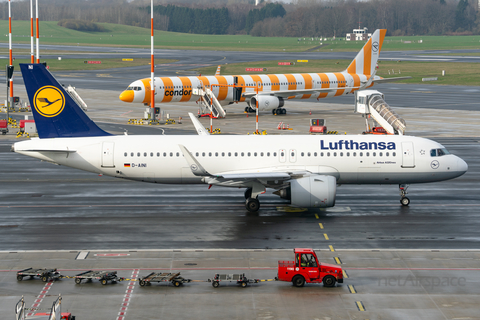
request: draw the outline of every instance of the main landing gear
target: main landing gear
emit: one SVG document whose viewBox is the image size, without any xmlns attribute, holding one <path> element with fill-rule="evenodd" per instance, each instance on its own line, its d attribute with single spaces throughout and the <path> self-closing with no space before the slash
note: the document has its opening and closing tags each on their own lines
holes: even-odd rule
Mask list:
<svg viewBox="0 0 480 320">
<path fill-rule="evenodd" d="M 408 197 L 404 196 L 408 193 L 407 190 L 409 186 L 410 185 L 405 184 L 401 184 L 399 185 L 400 195 L 401 197 L 400 202 L 402 205 L 403 206 L 407 206 L 410 204 L 410 200 Z"/>
<path fill-rule="evenodd" d="M 250 212 L 256 212 L 258 211 L 260 207 L 260 203 L 259 202 L 258 197 L 252 198 L 252 188 L 249 188 L 245 190 L 245 197 L 246 201 L 245 203 L 246 209 Z"/>
<path fill-rule="evenodd" d="M 277 109 L 272 109 L 272 114 L 275 115 L 285 114 L 287 113 L 286 109 L 282 108 L 275 108 Z"/>
</svg>

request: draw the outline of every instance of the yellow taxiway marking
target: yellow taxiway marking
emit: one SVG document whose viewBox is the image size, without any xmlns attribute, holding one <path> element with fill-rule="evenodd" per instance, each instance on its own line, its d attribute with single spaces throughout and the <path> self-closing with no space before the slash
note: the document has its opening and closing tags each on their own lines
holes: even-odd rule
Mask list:
<svg viewBox="0 0 480 320">
<path fill-rule="evenodd" d="M 332 245 L 329 245 L 330 251 L 333 252 L 335 251 Z"/>
<path fill-rule="evenodd" d="M 318 214 L 315 214 L 316 219 L 320 219 L 319 218 Z"/>
<path fill-rule="evenodd" d="M 324 229 L 324 227 L 322 223 L 319 223 L 320 229 Z"/>
<path fill-rule="evenodd" d="M 344 270 L 342 270 L 343 276 L 344 278 L 348 278 L 348 273 Z"/>
<path fill-rule="evenodd" d="M 339 257 L 334 257 L 335 262 L 338 264 L 342 264 L 342 263 Z"/>
<path fill-rule="evenodd" d="M 326 240 L 329 240 L 328 236 L 325 232 L 324 236 Z"/>
<path fill-rule="evenodd" d="M 356 304 L 359 311 L 365 311 L 365 308 L 362 302 L 363 301 L 356 301 Z"/>
<path fill-rule="evenodd" d="M 353 294 L 357 293 L 357 292 L 354 287 L 353 285 L 348 285 L 349 291 Z"/>
</svg>

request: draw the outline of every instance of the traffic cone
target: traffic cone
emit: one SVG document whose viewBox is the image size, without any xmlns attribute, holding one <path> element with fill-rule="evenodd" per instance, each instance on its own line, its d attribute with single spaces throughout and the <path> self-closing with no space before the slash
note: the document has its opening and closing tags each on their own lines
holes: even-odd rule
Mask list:
<svg viewBox="0 0 480 320">
<path fill-rule="evenodd" d="M 287 130 L 289 130 L 289 124 L 287 124 Z"/>
<path fill-rule="evenodd" d="M 246 115 L 247 119 L 249 117 L 249 113 L 247 111 Z"/>
<path fill-rule="evenodd" d="M 200 109 L 198 109 L 198 115 L 200 115 Z"/>
<path fill-rule="evenodd" d="M 278 130 L 282 130 L 281 129 L 282 122 L 280 122 L 277 127 Z"/>
<path fill-rule="evenodd" d="M 309 114 L 310 115 L 312 115 L 311 108 Z"/>
<path fill-rule="evenodd" d="M 283 124 L 283 126 L 282 130 L 285 130 L 285 124 Z"/>
</svg>

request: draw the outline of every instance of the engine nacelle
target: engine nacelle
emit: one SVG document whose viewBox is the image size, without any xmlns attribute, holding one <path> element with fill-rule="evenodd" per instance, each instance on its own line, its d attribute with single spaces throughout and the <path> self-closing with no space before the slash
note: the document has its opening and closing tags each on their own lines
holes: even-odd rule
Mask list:
<svg viewBox="0 0 480 320">
<path fill-rule="evenodd" d="M 328 207 L 332 207 L 335 205 L 336 191 L 336 178 L 332 176 L 320 175 L 314 175 L 298 179 L 293 180 L 290 182 L 291 194 L 291 204 L 300 207 L 319 207 L 323 208 Z"/>
<path fill-rule="evenodd" d="M 258 100 L 258 104 L 259 110 L 269 110 L 279 108 L 283 106 L 284 106 L 284 102 L 283 98 L 274 96 L 260 95 L 256 95 L 251 98 L 249 104 L 252 109 L 256 108 L 257 99 Z"/>
</svg>

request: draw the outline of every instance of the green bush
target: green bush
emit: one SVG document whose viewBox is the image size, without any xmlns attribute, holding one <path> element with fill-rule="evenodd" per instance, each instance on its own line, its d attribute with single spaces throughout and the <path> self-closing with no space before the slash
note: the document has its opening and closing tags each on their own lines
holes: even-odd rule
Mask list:
<svg viewBox="0 0 480 320">
<path fill-rule="evenodd" d="M 59 20 L 58 25 L 66 28 L 75 30 L 79 31 L 92 32 L 102 32 L 106 31 L 104 27 L 100 25 L 93 22 L 81 20 L 68 19 L 64 19 L 60 21 Z"/>
</svg>

